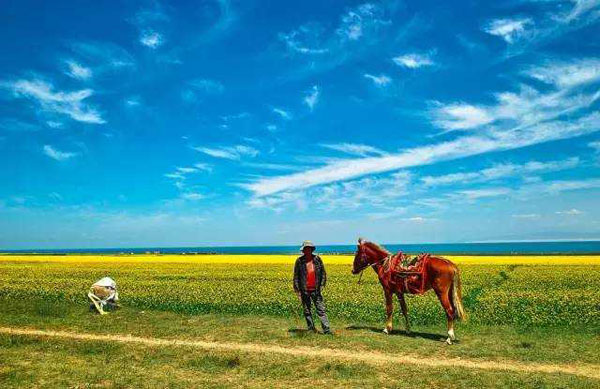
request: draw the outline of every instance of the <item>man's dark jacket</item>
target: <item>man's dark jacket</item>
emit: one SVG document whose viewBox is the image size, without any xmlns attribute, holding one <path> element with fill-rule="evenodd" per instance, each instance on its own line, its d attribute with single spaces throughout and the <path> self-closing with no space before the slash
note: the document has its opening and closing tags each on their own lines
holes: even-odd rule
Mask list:
<svg viewBox="0 0 600 389">
<path fill-rule="evenodd" d="M 307 277 L 306 260 L 304 255 L 297 258 L 295 263 L 293 285 L 296 292 L 306 293 L 306 283 Z M 315 274 L 315 282 L 316 280 L 315 289 L 316 291 L 320 291 L 321 288 L 325 287 L 327 278 L 325 269 L 323 263 L 321 259 L 318 255 L 314 255 L 313 258 Z"/>
</svg>

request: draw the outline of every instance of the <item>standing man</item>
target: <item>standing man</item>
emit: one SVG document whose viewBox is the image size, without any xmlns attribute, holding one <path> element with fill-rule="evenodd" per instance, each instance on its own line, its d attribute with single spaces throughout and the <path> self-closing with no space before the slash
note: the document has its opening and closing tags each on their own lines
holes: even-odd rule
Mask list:
<svg viewBox="0 0 600 389">
<path fill-rule="evenodd" d="M 326 283 L 326 272 L 321 258 L 313 253 L 316 247 L 311 241 L 304 241 L 301 250 L 304 254 L 298 258 L 295 263 L 293 284 L 294 290 L 301 300 L 303 307 L 303 311 L 309 330 L 316 331 L 311 311 L 311 300 L 315 306 L 317 315 L 321 323 L 324 334 L 332 334 L 326 312 L 325 306 L 321 292 L 321 288 L 325 287 Z"/>
</svg>

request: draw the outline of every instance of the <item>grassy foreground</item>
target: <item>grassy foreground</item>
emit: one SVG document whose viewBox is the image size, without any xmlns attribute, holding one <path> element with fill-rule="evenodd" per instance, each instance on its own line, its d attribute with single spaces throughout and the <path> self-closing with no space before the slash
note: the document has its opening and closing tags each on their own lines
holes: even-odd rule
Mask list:
<svg viewBox="0 0 600 389">
<path fill-rule="evenodd" d="M 465 303 L 472 319 L 457 326 L 460 343 L 451 347 L 444 346 L 444 317 L 433 295 L 409 299 L 414 334 L 404 334 L 401 324 L 391 337 L 379 333 L 383 323 L 382 294 L 373 274 L 366 272 L 361 286 L 349 273 L 351 257 L 324 256 L 331 281 L 324 293 L 337 336 L 331 337 L 306 333 L 298 304 L 290 290 L 291 256 L 0 256 L 0 327 L 63 330 L 76 333 L 124 334 L 163 339 L 184 339 L 274 345 L 290 348 L 310 346 L 363 353 L 374 351 L 390 355 L 410 355 L 437 360 L 459 357 L 466 360 L 548 364 L 600 367 L 600 304 L 599 291 L 600 257 L 452 257 L 462 271 Z M 414 364 L 373 364 L 316 357 L 202 350 L 185 347 L 154 347 L 145 345 L 21 336 L 1 334 L 0 339 L 0 387 L 295 387 L 305 385 L 341 387 L 598 387 L 600 380 L 570 374 L 471 369 L 458 366 L 430 367 Z M 84 295 L 91 282 L 107 274 L 117 279 L 125 308 L 104 317 L 88 313 Z"/>
</svg>

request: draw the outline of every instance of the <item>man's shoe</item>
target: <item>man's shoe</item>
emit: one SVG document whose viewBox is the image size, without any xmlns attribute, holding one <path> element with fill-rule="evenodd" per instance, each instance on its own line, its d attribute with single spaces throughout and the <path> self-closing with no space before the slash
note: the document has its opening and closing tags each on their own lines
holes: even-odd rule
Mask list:
<svg viewBox="0 0 600 389">
<path fill-rule="evenodd" d="M 324 330 L 323 334 L 325 335 L 329 335 L 333 336 L 335 334 L 329 329 L 325 330 Z"/>
</svg>

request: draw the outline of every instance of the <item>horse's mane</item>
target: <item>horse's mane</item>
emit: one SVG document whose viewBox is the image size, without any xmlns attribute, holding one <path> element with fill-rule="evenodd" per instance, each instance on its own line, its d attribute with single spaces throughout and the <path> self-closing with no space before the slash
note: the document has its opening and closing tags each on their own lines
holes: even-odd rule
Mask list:
<svg viewBox="0 0 600 389">
<path fill-rule="evenodd" d="M 391 255 L 391 253 L 386 249 L 382 246 L 374 242 L 365 240 L 364 239 L 363 244 L 367 244 L 373 247 L 378 250 L 383 252 L 389 255 Z"/>
</svg>

